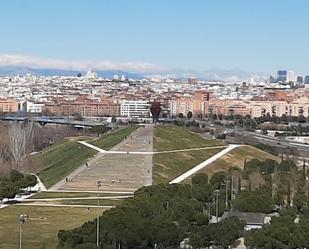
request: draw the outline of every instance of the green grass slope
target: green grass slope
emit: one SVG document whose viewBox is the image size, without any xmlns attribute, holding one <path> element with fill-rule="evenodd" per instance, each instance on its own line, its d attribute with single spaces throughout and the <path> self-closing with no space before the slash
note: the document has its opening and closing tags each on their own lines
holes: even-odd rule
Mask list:
<svg viewBox="0 0 309 249">
<path fill-rule="evenodd" d="M 87 161 L 97 153 L 96 151 L 80 144 L 77 142 L 79 139 L 74 138 L 70 138 L 63 141 L 63 142 L 45 150 L 38 154 L 32 157 L 33 163 L 39 166 L 39 170 L 37 173 L 44 184 L 48 188 L 52 186 L 83 164 Z M 108 150 L 110 149 L 119 143 L 127 136 L 139 127 L 135 125 L 130 125 L 125 127 L 108 134 L 94 141 L 91 141 L 91 143 L 103 149 Z M 85 141 L 85 138 L 81 139 Z"/>
<path fill-rule="evenodd" d="M 90 143 L 102 149 L 109 150 L 116 145 L 124 140 L 126 136 L 129 136 L 132 132 L 141 127 L 142 126 L 134 125 L 129 125 L 116 131 L 103 136 L 100 138 Z"/>
<path fill-rule="evenodd" d="M 210 176 L 217 172 L 222 171 L 227 171 L 231 168 L 236 167 L 242 169 L 243 169 L 245 160 L 257 159 L 263 161 L 267 159 L 271 159 L 274 160 L 279 161 L 279 158 L 273 155 L 248 145 L 246 145 L 237 148 L 233 150 L 214 162 L 206 167 L 202 170 L 199 172 L 204 172 Z"/>
<path fill-rule="evenodd" d="M 33 159 L 35 163 L 40 165 L 42 169 L 38 173 L 38 175 L 47 188 L 52 186 L 81 165 L 96 154 L 95 151 L 76 142 L 72 141 L 66 141 L 52 150 L 51 150 L 43 154 L 36 155 Z"/>
<path fill-rule="evenodd" d="M 157 151 L 175 150 L 182 149 L 186 149 L 206 147 L 213 146 L 224 145 L 218 141 L 214 139 L 208 140 L 203 138 L 197 134 L 189 131 L 188 129 L 172 125 L 161 125 L 155 127 L 154 138 L 154 150 Z"/>
<path fill-rule="evenodd" d="M 206 160 L 223 149 L 219 148 L 213 149 L 192 151 L 178 152 L 163 154 L 157 154 L 153 156 L 154 168 L 153 176 L 155 183 L 166 183 L 170 181 L 189 170 L 203 161 Z M 176 150 L 198 148 L 224 145 L 218 141 L 213 139 L 209 140 L 203 138 L 198 135 L 193 133 L 186 129 L 171 125 L 155 126 L 154 137 L 154 150 L 157 151 Z"/>
</svg>

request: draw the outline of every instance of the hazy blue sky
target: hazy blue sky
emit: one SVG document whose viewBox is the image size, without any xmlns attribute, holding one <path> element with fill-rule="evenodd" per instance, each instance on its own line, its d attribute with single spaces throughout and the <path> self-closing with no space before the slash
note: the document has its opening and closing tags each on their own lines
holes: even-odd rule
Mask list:
<svg viewBox="0 0 309 249">
<path fill-rule="evenodd" d="M 309 55 L 309 0 L 303 0 L 26 0 L 3 0 L 0 4 L 0 54 L 17 54 L 69 60 L 101 60 L 117 62 L 147 62 L 173 68 L 205 70 L 213 68 L 228 69 L 238 68 L 249 71 L 262 72 L 271 72 L 280 68 L 292 69 L 301 73 L 309 73 L 308 61 Z"/>
</svg>

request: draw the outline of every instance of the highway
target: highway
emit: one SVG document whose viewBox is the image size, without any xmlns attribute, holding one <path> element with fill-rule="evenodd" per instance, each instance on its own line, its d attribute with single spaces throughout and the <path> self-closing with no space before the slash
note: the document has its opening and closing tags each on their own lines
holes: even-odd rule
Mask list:
<svg viewBox="0 0 309 249">
<path fill-rule="evenodd" d="M 307 150 L 309 149 L 309 145 L 307 144 L 300 143 L 295 141 L 290 141 L 283 138 L 274 137 L 257 133 L 256 132 L 252 132 L 241 130 L 243 131 L 237 132 L 238 135 L 249 136 L 253 137 L 262 142 L 266 144 L 273 145 L 274 145 L 277 147 L 282 147 L 286 148 L 287 147 L 291 147 L 299 149 L 303 149 Z"/>
<path fill-rule="evenodd" d="M 0 120 L 6 121 L 10 121 L 23 122 L 31 120 L 31 121 L 39 123 L 40 125 L 51 124 L 74 125 L 72 126 L 79 127 L 91 127 L 101 125 L 107 125 L 107 123 L 105 122 L 82 121 L 67 118 L 51 117 L 46 116 L 40 117 L 25 117 L 7 116 L 2 116 L 1 118 L 0 116 Z"/>
</svg>

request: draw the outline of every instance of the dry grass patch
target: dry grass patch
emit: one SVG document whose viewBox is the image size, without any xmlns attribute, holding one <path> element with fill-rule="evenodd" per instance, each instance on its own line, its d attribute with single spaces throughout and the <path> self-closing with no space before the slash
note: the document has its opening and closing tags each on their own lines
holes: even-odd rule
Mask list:
<svg viewBox="0 0 309 249">
<path fill-rule="evenodd" d="M 263 161 L 267 159 L 271 159 L 274 160 L 279 161 L 279 158 L 273 155 L 263 151 L 251 146 L 242 146 L 237 148 L 233 150 L 214 162 L 209 165 L 200 171 L 205 173 L 209 175 L 210 176 L 217 172 L 222 171 L 227 171 L 231 168 L 236 167 L 242 169 L 243 169 L 245 160 L 248 161 L 252 159 L 257 159 Z"/>
</svg>

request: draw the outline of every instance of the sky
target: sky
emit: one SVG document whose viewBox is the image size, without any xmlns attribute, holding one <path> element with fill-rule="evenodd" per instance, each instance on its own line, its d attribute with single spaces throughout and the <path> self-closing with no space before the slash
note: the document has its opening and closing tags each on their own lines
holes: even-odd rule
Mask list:
<svg viewBox="0 0 309 249">
<path fill-rule="evenodd" d="M 309 14 L 309 0 L 303 0 L 51 0 L 1 0 L 0 5 L 0 65 L 24 63 L 44 64 L 58 64 L 64 67 L 71 65 L 99 64 L 117 68 L 149 70 L 157 71 L 172 70 L 190 70 L 205 71 L 214 69 L 227 70 L 243 70 L 251 72 L 272 73 L 279 69 L 293 70 L 302 74 L 309 74 L 307 62 L 309 55 Z"/>
</svg>

